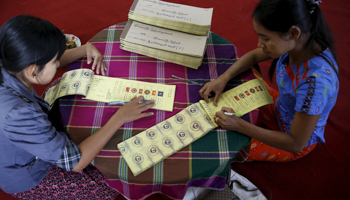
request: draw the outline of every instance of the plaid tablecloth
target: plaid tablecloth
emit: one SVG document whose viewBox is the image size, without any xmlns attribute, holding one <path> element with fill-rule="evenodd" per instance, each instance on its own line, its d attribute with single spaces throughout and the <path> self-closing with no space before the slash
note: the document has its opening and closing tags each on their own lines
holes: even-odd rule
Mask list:
<svg viewBox="0 0 350 200">
<path fill-rule="evenodd" d="M 215 79 L 233 64 L 238 58 L 240 54 L 239 50 L 229 42 L 216 34 L 210 33 L 205 56 L 203 63 L 198 70 L 188 68 L 175 64 L 165 62 L 134 53 L 127 52 L 120 49 L 119 37 L 124 27 L 123 23 L 105 28 L 90 40 L 104 56 L 104 60 L 108 69 L 107 76 L 155 83 L 176 85 L 174 111 L 170 112 L 155 110 L 156 115 L 128 123 L 121 127 L 94 160 L 94 165 L 108 178 L 108 183 L 128 199 L 144 199 L 154 193 L 161 193 L 173 199 L 182 199 L 186 192 L 187 188 L 192 186 L 216 189 L 224 189 L 230 162 L 242 147 L 249 143 L 250 138 L 237 133 L 223 130 L 219 128 L 212 131 L 200 139 L 135 177 L 132 174 L 117 148 L 117 144 L 174 115 L 191 104 L 198 102 L 201 98 L 198 92 L 202 86 L 194 85 L 172 77 L 172 75 L 203 83 Z M 80 96 L 67 96 L 60 98 L 57 102 L 64 127 L 73 141 L 79 143 L 85 138 L 92 134 L 105 124 L 110 117 L 118 110 L 119 106 L 109 106 L 105 103 L 85 100 Z M 229 89 L 255 77 L 250 71 L 233 79 L 225 89 Z M 85 58 L 71 64 L 67 70 L 71 70 L 79 68 L 89 68 Z M 247 121 L 256 123 L 257 111 L 254 111 L 242 117 Z"/>
</svg>

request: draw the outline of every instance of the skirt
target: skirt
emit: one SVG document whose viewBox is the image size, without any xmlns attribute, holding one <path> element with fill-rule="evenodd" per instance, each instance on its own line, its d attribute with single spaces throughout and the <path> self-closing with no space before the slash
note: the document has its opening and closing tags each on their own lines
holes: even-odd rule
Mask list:
<svg viewBox="0 0 350 200">
<path fill-rule="evenodd" d="M 107 199 L 110 200 L 116 199 L 119 193 L 113 188 L 109 187 L 104 176 L 91 164 L 84 169 L 80 172 L 67 171 L 60 168 L 55 165 L 52 166 L 46 176 L 40 184 L 28 191 L 17 193 L 11 195 L 17 199 L 28 199 L 32 200 L 41 199 L 46 200 L 50 199 L 81 200 Z"/>
</svg>

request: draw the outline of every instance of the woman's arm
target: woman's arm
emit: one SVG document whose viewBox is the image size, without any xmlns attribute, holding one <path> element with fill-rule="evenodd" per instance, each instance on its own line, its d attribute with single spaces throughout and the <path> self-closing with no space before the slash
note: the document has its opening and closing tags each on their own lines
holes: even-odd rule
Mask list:
<svg viewBox="0 0 350 200">
<path fill-rule="evenodd" d="M 234 116 L 228 116 L 223 114 L 223 111 L 227 112 L 233 112 L 233 110 L 228 108 L 222 108 L 224 110 L 216 113 L 215 117 L 218 117 L 216 123 L 223 128 L 226 129 L 238 132 L 260 141 L 272 147 L 286 151 L 294 153 L 298 153 L 305 147 L 311 136 L 313 131 L 315 128 L 319 119 L 320 115 L 309 115 L 305 113 L 296 112 L 290 129 L 290 133 L 285 133 L 262 128 L 252 124 L 238 117 Z"/>
<path fill-rule="evenodd" d="M 128 103 L 121 107 L 102 128 L 93 134 L 83 141 L 78 145 L 81 153 L 81 157 L 79 162 L 73 169 L 73 171 L 79 172 L 87 166 L 96 156 L 120 127 L 125 123 L 149 116 L 154 114 L 151 112 L 143 112 L 154 106 L 154 100 L 150 101 L 146 101 L 141 103 L 139 102 L 144 98 L 141 96 L 132 100 Z"/>
<path fill-rule="evenodd" d="M 215 80 L 207 83 L 203 87 L 199 92 L 202 98 L 207 102 L 209 102 L 208 98 L 213 91 L 215 94 L 214 101 L 214 105 L 217 105 L 217 102 L 221 93 L 229 80 L 241 73 L 249 69 L 254 65 L 260 62 L 262 62 L 271 59 L 268 55 L 263 52 L 261 48 L 257 48 L 257 49 L 251 51 L 245 54 L 234 63 L 231 67 Z"/>
<path fill-rule="evenodd" d="M 103 76 L 104 75 L 105 75 L 106 68 L 104 63 L 103 62 L 103 58 L 101 54 L 97 49 L 95 46 L 88 42 L 87 43 L 79 47 L 74 48 L 66 50 L 60 59 L 60 64 L 59 68 L 60 68 L 64 67 L 73 62 L 85 56 L 87 56 L 87 63 L 90 65 L 93 59 L 92 70 L 95 70 L 96 67 L 96 73 L 99 74 L 100 69 Z"/>
<path fill-rule="evenodd" d="M 218 78 L 222 78 L 228 81 L 236 76 L 241 73 L 246 71 L 256 64 L 270 59 L 272 58 L 265 53 L 263 51 L 261 48 L 257 48 L 245 54 L 240 58 L 223 74 Z"/>
</svg>

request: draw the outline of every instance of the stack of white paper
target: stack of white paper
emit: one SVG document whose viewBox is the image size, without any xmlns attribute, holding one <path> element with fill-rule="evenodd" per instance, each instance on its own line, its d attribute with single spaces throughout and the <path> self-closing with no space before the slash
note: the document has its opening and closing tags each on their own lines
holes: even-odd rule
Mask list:
<svg viewBox="0 0 350 200">
<path fill-rule="evenodd" d="M 213 8 L 200 8 L 192 6 L 166 2 L 157 0 L 135 0 L 129 12 L 129 19 L 143 23 L 161 27 L 174 30 L 193 34 L 198 35 L 202 35 L 207 36 L 210 29 L 211 23 L 212 18 Z"/>
<path fill-rule="evenodd" d="M 120 38 L 121 44 L 120 48 L 127 51 L 133 52 L 155 58 L 161 60 L 174 63 L 196 69 L 201 65 L 205 52 L 211 21 L 213 9 L 206 9 L 154 0 L 135 0 L 129 12 L 129 20 Z"/>
<path fill-rule="evenodd" d="M 167 29 L 163 29 L 158 27 L 140 23 L 138 22 L 129 20 L 120 38 L 121 44 L 120 48 L 124 50 L 138 53 L 169 62 L 170 62 L 196 69 L 201 65 L 206 46 L 207 36 L 200 36 L 188 34 Z"/>
</svg>

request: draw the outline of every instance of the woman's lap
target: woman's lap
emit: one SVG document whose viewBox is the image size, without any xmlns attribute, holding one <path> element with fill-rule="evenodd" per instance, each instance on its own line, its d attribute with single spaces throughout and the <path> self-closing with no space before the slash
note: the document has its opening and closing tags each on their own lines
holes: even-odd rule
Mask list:
<svg viewBox="0 0 350 200">
<path fill-rule="evenodd" d="M 119 193 L 114 189 L 108 186 L 104 176 L 91 164 L 81 172 L 66 171 L 53 165 L 47 175 L 39 185 L 35 187 L 28 191 L 20 193 L 12 194 L 15 198 L 20 199 L 115 199 Z"/>
</svg>

